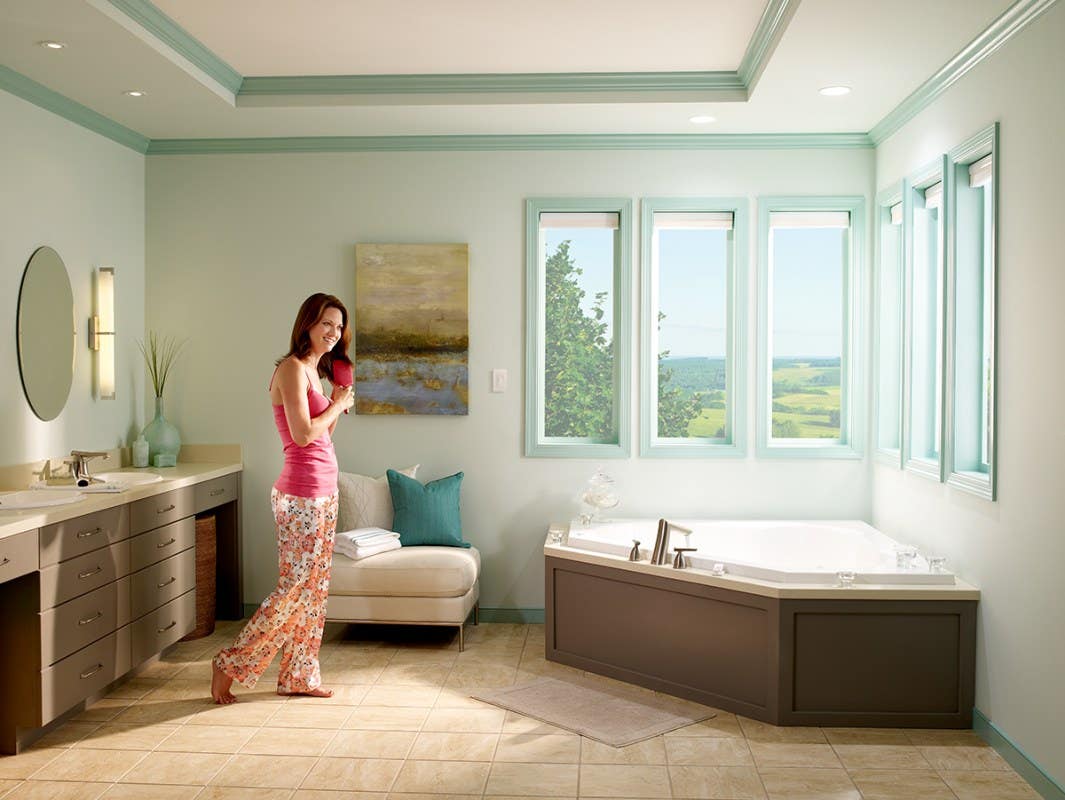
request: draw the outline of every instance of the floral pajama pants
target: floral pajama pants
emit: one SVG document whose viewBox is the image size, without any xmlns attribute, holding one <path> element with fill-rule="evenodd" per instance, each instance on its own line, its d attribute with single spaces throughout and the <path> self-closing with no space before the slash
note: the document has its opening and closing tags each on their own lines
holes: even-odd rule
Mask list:
<svg viewBox="0 0 1065 800">
<path fill-rule="evenodd" d="M 304 692 L 318 688 L 322 684 L 318 656 L 323 633 L 337 516 L 338 496 L 311 498 L 285 494 L 275 488 L 270 495 L 278 535 L 279 579 L 277 587 L 263 602 L 237 637 L 232 647 L 224 649 L 215 657 L 215 663 L 221 671 L 245 687 L 253 688 L 278 651 L 282 651 L 277 689 L 285 693 Z"/>
</svg>

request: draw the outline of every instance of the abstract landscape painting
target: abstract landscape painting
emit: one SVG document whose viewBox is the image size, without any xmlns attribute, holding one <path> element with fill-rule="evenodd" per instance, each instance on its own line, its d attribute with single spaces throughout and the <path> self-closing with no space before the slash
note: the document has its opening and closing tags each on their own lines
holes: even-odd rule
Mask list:
<svg viewBox="0 0 1065 800">
<path fill-rule="evenodd" d="M 461 415 L 468 414 L 468 244 L 356 244 L 355 371 L 356 414 L 428 414 Z"/>
</svg>

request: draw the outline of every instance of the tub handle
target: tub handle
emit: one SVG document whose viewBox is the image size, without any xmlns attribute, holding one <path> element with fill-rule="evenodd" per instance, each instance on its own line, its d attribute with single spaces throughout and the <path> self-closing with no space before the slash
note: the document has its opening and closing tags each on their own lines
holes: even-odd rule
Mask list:
<svg viewBox="0 0 1065 800">
<path fill-rule="evenodd" d="M 675 556 L 673 562 L 673 568 L 678 569 L 683 569 L 688 565 L 685 558 L 684 553 L 689 552 L 696 551 L 698 548 L 686 547 L 676 547 L 674 550 Z"/>
</svg>

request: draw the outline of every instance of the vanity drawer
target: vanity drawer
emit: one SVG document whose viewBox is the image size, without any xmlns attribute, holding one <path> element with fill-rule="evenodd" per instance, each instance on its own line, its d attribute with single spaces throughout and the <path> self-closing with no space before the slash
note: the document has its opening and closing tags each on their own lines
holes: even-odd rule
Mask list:
<svg viewBox="0 0 1065 800">
<path fill-rule="evenodd" d="M 129 537 L 130 533 L 128 505 L 118 507 L 86 515 L 40 528 L 40 561 L 42 568 L 115 543 Z"/>
<path fill-rule="evenodd" d="M 194 588 L 196 579 L 195 548 L 189 548 L 181 553 L 133 574 L 131 578 L 130 602 L 132 618 L 135 620 L 153 610 Z"/>
<path fill-rule="evenodd" d="M 189 486 L 133 502 L 130 506 L 130 517 L 131 533 L 135 535 L 193 515 L 194 494 L 193 487 Z"/>
<path fill-rule="evenodd" d="M 129 573 L 129 540 L 125 540 L 106 548 L 97 550 L 53 566 L 40 570 L 41 609 L 46 610 L 106 585 Z"/>
<path fill-rule="evenodd" d="M 195 590 L 193 589 L 138 620 L 130 626 L 132 643 L 132 664 L 136 666 L 179 640 L 195 627 Z"/>
<path fill-rule="evenodd" d="M 234 473 L 194 485 L 195 503 L 195 513 L 199 513 L 205 510 L 236 500 L 239 492 L 239 473 Z"/>
<path fill-rule="evenodd" d="M 38 568 L 38 529 L 0 538 L 0 583 L 16 578 L 34 571 Z"/>
<path fill-rule="evenodd" d="M 82 700 L 101 690 L 131 669 L 130 650 L 131 632 L 128 626 L 117 631 L 41 671 L 41 724 L 46 724 Z"/>
<path fill-rule="evenodd" d="M 188 517 L 176 522 L 134 537 L 131 541 L 131 570 L 135 572 L 176 554 L 194 545 L 196 536 L 194 517 Z"/>
<path fill-rule="evenodd" d="M 127 586 L 120 592 L 120 583 L 115 582 L 40 614 L 42 665 L 48 666 L 105 636 L 114 632 L 118 625 L 129 619 L 129 594 Z"/>
</svg>

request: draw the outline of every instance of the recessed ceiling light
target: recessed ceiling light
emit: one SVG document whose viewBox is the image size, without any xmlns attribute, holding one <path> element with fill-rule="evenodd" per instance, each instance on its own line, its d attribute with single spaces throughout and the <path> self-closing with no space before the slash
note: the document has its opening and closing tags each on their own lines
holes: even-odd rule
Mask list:
<svg viewBox="0 0 1065 800">
<path fill-rule="evenodd" d="M 850 87 L 842 86 L 828 86 L 820 89 L 819 93 L 824 96 L 842 96 L 850 93 Z"/>
<path fill-rule="evenodd" d="M 124 95 L 137 98 L 145 96 L 147 92 L 140 90 L 128 90 L 123 92 Z"/>
<path fill-rule="evenodd" d="M 39 46 L 49 49 L 57 50 L 65 48 L 66 46 L 64 43 L 56 41 L 42 41 L 38 42 Z"/>
<path fill-rule="evenodd" d="M 708 115 L 697 115 L 690 117 L 689 121 L 694 124 L 706 124 L 711 123 L 716 121 L 715 117 Z"/>
</svg>

